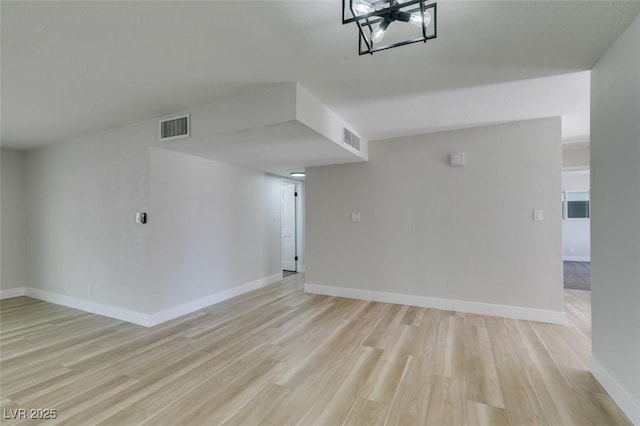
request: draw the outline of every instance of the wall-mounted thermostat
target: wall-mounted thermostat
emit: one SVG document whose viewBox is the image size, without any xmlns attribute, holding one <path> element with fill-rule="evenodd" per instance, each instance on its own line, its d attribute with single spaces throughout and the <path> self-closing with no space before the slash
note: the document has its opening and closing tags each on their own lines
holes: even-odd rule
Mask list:
<svg viewBox="0 0 640 426">
<path fill-rule="evenodd" d="M 147 213 L 145 212 L 137 212 L 136 215 L 136 223 L 142 224 L 146 224 L 147 222 Z"/>
</svg>

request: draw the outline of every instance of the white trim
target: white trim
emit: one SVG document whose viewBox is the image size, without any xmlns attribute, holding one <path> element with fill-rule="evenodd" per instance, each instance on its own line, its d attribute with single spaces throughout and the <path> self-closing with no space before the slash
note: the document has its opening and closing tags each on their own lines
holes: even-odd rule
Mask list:
<svg viewBox="0 0 640 426">
<path fill-rule="evenodd" d="M 563 149 L 585 148 L 590 146 L 590 138 L 589 134 L 584 136 L 566 138 L 562 139 L 561 142 Z"/>
<path fill-rule="evenodd" d="M 580 165 L 576 166 L 571 166 L 563 167 L 562 170 L 563 173 L 580 172 L 590 172 L 590 165 Z"/>
<path fill-rule="evenodd" d="M 560 311 L 553 311 L 527 308 L 515 306 L 491 304 L 479 302 L 455 300 L 403 294 L 320 285 L 305 283 L 304 288 L 305 292 L 309 293 L 381 302 L 407 305 L 485 315 L 489 315 L 564 325 L 567 324 L 565 313 Z"/>
<path fill-rule="evenodd" d="M 189 302 L 152 314 L 148 314 L 119 307 L 100 303 L 65 295 L 33 288 L 22 288 L 3 290 L 0 294 L 3 298 L 26 296 L 56 304 L 128 322 L 143 326 L 150 327 L 193 312 L 203 308 L 240 295 L 266 286 L 282 280 L 282 272 L 263 278 L 238 286 Z"/>
<path fill-rule="evenodd" d="M 564 256 L 563 260 L 566 261 L 585 262 L 591 262 L 591 257 L 571 256 Z"/>
<path fill-rule="evenodd" d="M 153 326 L 170 320 L 196 311 L 215 304 L 243 294 L 266 286 L 282 280 L 283 276 L 282 272 L 263 278 L 238 286 L 198 299 L 160 311 L 149 316 L 149 324 Z"/>
<path fill-rule="evenodd" d="M 27 295 L 26 294 L 26 288 L 24 287 L 17 287 L 15 288 L 0 290 L 0 300 L 23 296 Z"/>
<path fill-rule="evenodd" d="M 625 390 L 605 369 L 592 355 L 591 362 L 591 371 L 593 375 L 600 383 L 614 401 L 631 421 L 634 425 L 640 425 L 640 403 L 632 398 Z"/>
<path fill-rule="evenodd" d="M 120 320 L 125 321 L 144 326 L 149 326 L 148 315 L 143 313 L 111 305 L 104 304 L 66 295 L 33 288 L 27 288 L 26 295 L 37 299 L 64 306 Z"/>
<path fill-rule="evenodd" d="M 566 167 L 562 169 L 562 174 L 575 175 L 579 174 L 582 175 L 589 175 L 590 173 L 590 169 L 589 165 L 585 165 L 581 166 L 576 166 Z M 584 189 L 584 191 L 590 191 L 589 187 Z"/>
</svg>

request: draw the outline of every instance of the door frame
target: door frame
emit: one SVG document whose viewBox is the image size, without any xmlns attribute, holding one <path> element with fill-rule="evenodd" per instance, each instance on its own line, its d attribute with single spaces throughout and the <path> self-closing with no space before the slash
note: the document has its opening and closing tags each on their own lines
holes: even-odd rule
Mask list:
<svg viewBox="0 0 640 426">
<path fill-rule="evenodd" d="M 297 258 L 296 265 L 296 272 L 305 273 L 305 261 L 304 253 L 305 235 L 304 230 L 305 216 L 304 205 L 305 207 L 304 196 L 304 182 L 298 180 L 281 177 L 281 183 L 294 184 L 297 195 L 295 202 L 295 250 Z M 282 253 L 282 248 L 279 252 Z M 282 220 L 281 222 L 281 229 L 282 227 Z M 280 263 L 282 264 L 282 258 Z"/>
</svg>

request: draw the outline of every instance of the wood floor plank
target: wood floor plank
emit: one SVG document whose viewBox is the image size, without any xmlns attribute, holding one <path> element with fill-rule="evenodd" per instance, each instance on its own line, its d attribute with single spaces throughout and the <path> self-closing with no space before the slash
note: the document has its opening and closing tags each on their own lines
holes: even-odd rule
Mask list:
<svg viewBox="0 0 640 426">
<path fill-rule="evenodd" d="M 270 408 L 278 405 L 286 396 L 290 394 L 290 389 L 271 383 L 267 383 L 252 397 L 248 399 L 245 404 L 241 407 L 232 415 L 227 418 L 222 424 L 226 426 L 258 425 L 265 424 L 263 420 L 266 416 Z"/>
<path fill-rule="evenodd" d="M 397 392 L 401 379 L 409 361 L 409 356 L 403 360 L 381 360 L 380 364 L 372 374 L 363 393 L 360 395 L 365 399 L 383 404 L 390 405 Z"/>
<path fill-rule="evenodd" d="M 351 409 L 350 413 L 343 423 L 344 426 L 370 426 L 383 425 L 389 409 L 387 405 L 379 403 L 374 401 L 358 398 Z"/>
<path fill-rule="evenodd" d="M 467 401 L 467 424 L 471 426 L 511 426 L 508 417 L 506 410 L 473 401 Z"/>
<path fill-rule="evenodd" d="M 436 369 L 440 375 L 454 379 L 465 380 L 465 370 L 464 366 L 465 356 L 465 331 L 464 318 L 455 316 L 445 316 L 440 323 L 437 348 Z"/>
<path fill-rule="evenodd" d="M 597 393 L 576 389 L 575 394 L 579 402 L 584 409 L 594 425 L 605 425 L 628 426 L 632 426 L 631 421 L 622 413 L 620 409 L 606 393 Z"/>
<path fill-rule="evenodd" d="M 405 367 L 402 377 L 391 404 L 385 424 L 390 425 L 394 425 L 401 424 L 405 425 L 420 424 L 425 424 L 430 399 L 435 381 L 435 355 L 436 351 L 434 346 L 431 351 L 426 351 L 419 356 L 410 356 Z"/>
<path fill-rule="evenodd" d="M 393 330 L 400 324 L 408 308 L 407 306 L 397 305 L 389 305 L 388 309 L 383 316 L 363 342 L 363 345 L 373 347 L 384 348 L 391 335 Z"/>
<path fill-rule="evenodd" d="M 319 397 L 314 403 L 311 408 L 301 420 L 301 424 L 317 424 L 321 425 L 340 424 L 346 419 L 357 398 L 379 360 L 382 354 L 382 350 L 363 346 L 357 350 L 342 367 L 336 369 L 332 379 L 321 391 Z"/>
<path fill-rule="evenodd" d="M 545 416 L 551 424 L 582 425 L 587 425 L 591 424 L 590 420 L 585 411 L 580 406 L 569 384 L 556 366 L 548 360 L 540 359 L 544 354 L 536 351 L 532 348 L 519 350 L 519 354 L 526 370 L 530 382 L 545 412 Z M 550 358 L 547 353 L 546 358 Z"/>
<path fill-rule="evenodd" d="M 120 426 L 135 425 L 143 423 L 147 419 L 152 416 L 152 414 L 135 406 L 130 406 L 113 415 L 105 418 L 106 419 L 94 424 L 101 426 Z"/>
<path fill-rule="evenodd" d="M 468 400 L 493 406 L 499 408 L 505 408 L 505 405 L 495 364 L 495 361 L 488 334 L 482 323 L 475 322 L 476 325 L 465 325 L 465 333 L 466 337 L 465 346 L 463 353 L 464 357 L 464 376 L 466 384 L 466 397 Z"/>
<path fill-rule="evenodd" d="M 151 425 L 202 424 L 251 425 L 335 424 L 380 425 L 531 425 L 536 424 L 591 425 L 627 425 L 631 423 L 589 372 L 591 341 L 589 292 L 565 290 L 568 325 L 564 326 L 310 294 L 303 292 L 304 274 L 292 274 L 280 282 L 150 328 L 127 323 L 25 297 L 0 300 L 0 404 L 3 409 L 56 408 L 58 424 Z M 21 424 L 21 419 L 3 419 L 3 424 Z"/>
<path fill-rule="evenodd" d="M 389 340 L 389 347 L 382 352 L 382 356 L 378 366 L 371 376 L 367 384 L 366 391 L 361 396 L 367 399 L 381 403 L 387 404 L 391 404 L 396 392 L 410 356 L 413 354 L 418 328 L 410 325 L 405 325 L 401 323 L 395 331 L 393 338 Z"/>
<path fill-rule="evenodd" d="M 268 382 L 268 375 L 280 364 L 276 360 L 265 358 L 243 373 L 234 374 L 234 380 L 223 385 L 218 384 L 204 393 L 209 393 L 203 404 L 185 416 L 188 410 L 179 409 L 177 410 L 171 409 L 167 416 L 161 415 L 163 421 L 177 418 L 173 414 L 177 411 L 181 412 L 174 424 L 183 424 L 187 422 L 194 424 L 204 424 L 208 423 L 218 425 L 238 412 L 248 399 L 252 399 Z M 190 393 L 184 398 L 185 406 L 192 406 L 193 397 Z M 212 382 L 216 383 L 215 376 Z"/>
<path fill-rule="evenodd" d="M 82 392 L 76 392 L 73 397 L 68 398 L 61 402 L 54 402 L 52 406 L 48 399 L 44 398 L 41 403 L 40 401 L 22 407 L 29 409 L 46 408 L 51 408 L 56 409 L 57 417 L 56 421 L 63 422 L 69 424 L 80 424 L 87 423 L 88 420 L 100 422 L 96 417 L 99 413 L 99 408 L 111 409 L 118 411 L 126 407 L 114 407 L 106 405 L 114 398 L 119 400 L 122 394 L 128 389 L 133 393 L 137 388 L 139 382 L 125 376 L 119 376 L 109 381 L 89 389 L 86 389 Z"/>
<path fill-rule="evenodd" d="M 467 425 L 466 400 L 465 381 L 442 376 L 436 376 L 432 391 L 427 413 L 426 424 L 448 426 L 462 426 Z"/>
<path fill-rule="evenodd" d="M 514 425 L 546 425 L 550 424 L 534 387 L 515 347 L 515 342 L 510 341 L 508 345 L 504 345 L 509 336 L 503 319 L 491 324 L 496 335 L 496 340 L 501 342 L 493 348 L 494 357 L 496 364 L 496 369 L 510 423 Z M 488 325 L 494 321 L 487 321 Z"/>
</svg>

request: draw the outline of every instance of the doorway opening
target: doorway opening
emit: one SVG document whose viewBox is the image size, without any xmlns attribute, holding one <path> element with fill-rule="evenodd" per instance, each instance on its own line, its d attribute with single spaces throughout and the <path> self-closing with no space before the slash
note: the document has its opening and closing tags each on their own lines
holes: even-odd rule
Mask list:
<svg viewBox="0 0 640 426">
<path fill-rule="evenodd" d="M 588 166 L 562 171 L 562 206 L 563 258 L 564 288 L 591 291 L 591 254 L 590 231 L 590 212 L 591 208 L 590 197 L 590 171 Z"/>
<path fill-rule="evenodd" d="M 282 200 L 281 228 L 281 258 L 283 277 L 299 272 L 304 272 L 303 255 L 304 232 L 303 223 L 304 219 L 303 212 L 303 184 L 299 182 L 282 179 Z"/>
</svg>

